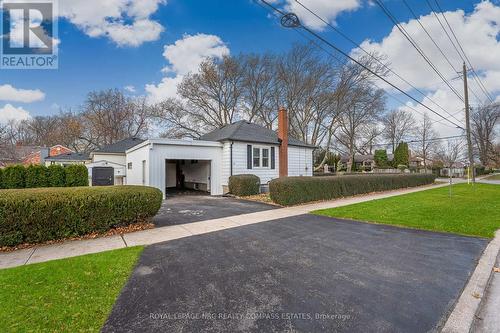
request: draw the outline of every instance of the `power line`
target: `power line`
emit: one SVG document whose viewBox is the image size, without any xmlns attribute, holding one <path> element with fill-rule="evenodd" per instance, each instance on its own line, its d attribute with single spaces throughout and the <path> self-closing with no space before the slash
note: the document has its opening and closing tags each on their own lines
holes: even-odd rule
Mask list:
<svg viewBox="0 0 500 333">
<path fill-rule="evenodd" d="M 448 140 L 457 139 L 462 138 L 466 136 L 464 133 L 463 135 L 459 135 L 444 137 L 433 138 L 425 140 L 427 142 L 441 141 Z M 408 141 L 403 141 L 406 143 L 418 143 L 424 141 L 421 139 L 413 139 Z M 374 143 L 376 144 L 372 144 L 372 146 L 389 146 L 393 144 L 391 143 Z"/>
<path fill-rule="evenodd" d="M 324 19 L 305 5 L 299 0 L 295 0 L 300 6 L 313 15 L 336 32 L 351 43 L 384 67 L 385 68 L 411 87 L 421 95 L 426 98 L 431 102 L 442 110 L 449 115 L 458 121 L 460 121 L 456 118 L 440 105 L 418 88 L 416 87 L 392 69 L 379 59 L 369 52 L 358 43 L 351 38 L 347 35 Z M 391 95 L 386 91 L 387 94 L 397 100 L 404 104 L 407 104 Z M 420 114 L 422 114 L 412 107 L 408 106 L 415 111 Z"/>
<path fill-rule="evenodd" d="M 452 34 L 455 39 L 465 58 L 468 64 L 475 75 L 475 80 L 483 91 L 487 97 L 490 101 L 490 102 L 494 102 L 490 94 L 484 85 L 478 74 L 476 72 L 472 64 L 464 50 L 462 46 L 453 29 L 449 23 L 444 12 L 439 4 L 437 0 L 435 0 L 435 2 Z"/>
<path fill-rule="evenodd" d="M 288 23 L 290 27 L 294 29 L 301 28 L 339 53 L 353 62 L 362 67 L 373 75 L 377 77 L 381 80 L 423 107 L 442 118 L 449 122 L 458 128 L 463 129 L 463 127 L 459 125 L 435 111 L 406 92 L 377 73 L 372 70 L 372 69 L 361 63 L 339 48 L 327 40 L 310 29 L 301 24 L 298 18 L 295 14 L 289 13 L 285 13 L 267 1 L 265 0 L 256 0 L 262 2 L 272 10 L 280 14 L 281 15 L 282 23 L 283 24 L 288 20 L 292 21 Z"/>
<path fill-rule="evenodd" d="M 403 2 L 415 19 L 420 26 L 441 54 L 450 66 L 455 73 L 461 72 L 457 70 L 450 60 L 446 55 L 442 49 L 431 35 L 430 33 L 423 24 L 418 17 L 406 0 L 403 0 Z M 479 101 L 481 100 L 473 89 L 470 89 L 473 94 Z M 453 80 L 448 80 L 451 81 Z"/>
<path fill-rule="evenodd" d="M 426 0 L 426 2 L 433 13 L 434 16 L 445 33 L 450 42 L 455 50 L 459 56 L 465 63 L 466 60 L 473 71 L 474 75 L 475 73 L 474 79 L 477 84 L 482 91 L 491 102 L 493 102 L 493 100 L 488 92 L 485 88 L 480 79 L 480 78 L 474 69 L 470 61 L 464 51 L 462 46 L 443 12 L 443 11 L 438 2 L 435 0 L 435 2 L 443 17 L 447 25 L 454 37 L 457 43 L 463 54 L 463 56 L 455 44 L 447 30 L 443 24 L 429 0 Z M 474 92 L 475 97 L 479 99 Z"/>
<path fill-rule="evenodd" d="M 377 5 L 381 8 L 386 16 L 391 20 L 401 33 L 410 43 L 430 66 L 457 97 L 462 101 L 465 99 L 461 96 L 458 92 L 446 79 L 443 75 L 437 68 L 425 53 L 413 39 L 409 34 L 404 27 L 400 25 L 396 19 L 392 14 L 389 9 L 378 0 L 374 0 Z"/>
</svg>

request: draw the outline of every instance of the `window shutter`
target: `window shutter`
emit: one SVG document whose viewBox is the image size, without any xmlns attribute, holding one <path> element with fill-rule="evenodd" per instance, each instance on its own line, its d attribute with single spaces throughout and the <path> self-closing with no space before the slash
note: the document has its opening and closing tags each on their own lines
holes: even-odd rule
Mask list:
<svg viewBox="0 0 500 333">
<path fill-rule="evenodd" d="M 247 145 L 247 169 L 252 169 L 252 145 Z"/>
<path fill-rule="evenodd" d="M 271 157 L 271 169 L 275 169 L 275 147 L 271 147 L 270 153 Z"/>
</svg>

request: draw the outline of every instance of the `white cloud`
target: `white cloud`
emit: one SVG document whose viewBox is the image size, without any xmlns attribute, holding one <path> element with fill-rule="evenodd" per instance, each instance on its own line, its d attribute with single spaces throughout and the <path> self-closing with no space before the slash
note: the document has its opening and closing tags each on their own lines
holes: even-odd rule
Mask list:
<svg viewBox="0 0 500 333">
<path fill-rule="evenodd" d="M 11 120 L 19 121 L 28 119 L 31 117 L 28 111 L 25 110 L 21 107 L 15 107 L 11 104 L 7 104 L 0 108 L 0 123 L 5 123 Z"/>
<path fill-rule="evenodd" d="M 157 40 L 164 29 L 161 24 L 151 19 L 150 16 L 158 10 L 159 5 L 166 4 L 166 0 L 65 0 L 60 2 L 60 15 L 68 20 L 75 25 L 90 37 L 107 37 L 120 46 L 138 46 L 145 42 Z"/>
<path fill-rule="evenodd" d="M 163 56 L 171 64 L 163 69 L 168 72 L 169 71 L 180 75 L 184 75 L 192 71 L 196 70 L 201 62 L 208 57 L 220 58 L 225 55 L 229 54 L 229 50 L 225 43 L 218 36 L 199 33 L 195 35 L 184 35 L 182 39 L 178 40 L 173 44 L 165 46 Z"/>
<path fill-rule="evenodd" d="M 464 104 L 447 90 L 439 89 L 429 94 L 424 98 L 422 100 L 423 104 L 428 106 L 444 116 L 445 118 L 450 120 L 459 125 L 463 125 L 465 122 Z M 413 114 L 416 120 L 422 120 L 424 114 L 426 113 L 433 121 L 433 128 L 442 136 L 449 136 L 462 134 L 463 130 L 457 128 L 449 122 L 438 116 L 419 104 L 411 102 L 408 102 L 406 105 L 399 107 Z M 443 107 L 451 114 L 447 114 L 432 102 L 433 101 Z M 416 109 L 419 113 L 415 112 Z"/>
<path fill-rule="evenodd" d="M 163 70 L 163 72 L 170 75 L 163 78 L 159 84 L 146 84 L 145 89 L 148 94 L 148 99 L 150 103 L 158 102 L 171 97 L 176 97 L 177 93 L 177 86 L 182 80 L 183 76 L 191 72 L 197 71 L 200 64 L 206 58 L 220 58 L 230 53 L 229 49 L 219 36 L 203 34 L 184 35 L 182 39 L 178 40 L 173 44 L 165 45 L 163 55 L 169 64 Z"/>
<path fill-rule="evenodd" d="M 131 93 L 135 93 L 136 91 L 135 87 L 132 85 L 128 85 L 124 87 L 124 90 Z"/>
<path fill-rule="evenodd" d="M 301 0 L 300 2 L 306 7 L 328 22 L 334 24 L 336 18 L 341 12 L 348 11 L 353 11 L 361 7 L 362 0 Z M 304 25 L 316 30 L 321 30 L 325 28 L 326 24 L 309 12 L 297 2 L 294 0 L 286 0 L 285 10 L 297 14 Z"/>
<path fill-rule="evenodd" d="M 472 13 L 466 14 L 461 10 L 444 13 L 460 41 L 470 60 L 480 74 L 490 92 L 500 92 L 500 61 L 500 41 L 496 39 L 500 31 L 500 8 L 487 0 L 476 5 L 475 9 Z M 444 83 L 436 89 L 436 83 L 441 80 L 425 61 L 409 43 L 397 28 L 393 27 L 392 31 L 380 42 L 367 40 L 362 43 L 364 49 L 386 55 L 392 68 L 399 74 L 417 87 L 432 92 L 440 88 L 444 89 Z M 416 20 L 410 20 L 402 25 L 419 45 L 443 75 L 448 79 L 454 78 L 458 75 L 427 36 Z M 462 69 L 462 61 L 436 19 L 433 14 L 428 14 L 420 17 L 420 22 L 424 25 L 436 42 L 447 56 L 457 71 Z M 411 87 L 403 83 L 391 74 L 390 81 L 410 92 Z M 455 80 L 452 85 L 459 91 L 463 90 L 461 80 Z M 476 83 L 471 79 L 471 86 L 479 96 L 480 90 Z M 353 50 L 353 55 L 358 56 L 364 54 L 359 50 Z"/>
<path fill-rule="evenodd" d="M 24 89 L 19 89 L 12 86 L 13 85 L 5 84 L 0 86 L 0 100 L 7 101 L 30 103 L 43 100 L 45 97 L 44 93 L 38 89 L 34 90 Z"/>
</svg>

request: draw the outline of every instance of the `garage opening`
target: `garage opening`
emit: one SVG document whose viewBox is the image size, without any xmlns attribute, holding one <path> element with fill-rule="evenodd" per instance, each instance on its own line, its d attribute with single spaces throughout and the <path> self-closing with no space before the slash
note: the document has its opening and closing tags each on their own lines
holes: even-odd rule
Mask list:
<svg viewBox="0 0 500 333">
<path fill-rule="evenodd" d="M 210 179 L 211 171 L 210 169 L 211 161 L 207 160 L 188 160 L 169 159 L 165 160 L 166 180 L 166 195 L 193 194 L 210 194 Z"/>
</svg>

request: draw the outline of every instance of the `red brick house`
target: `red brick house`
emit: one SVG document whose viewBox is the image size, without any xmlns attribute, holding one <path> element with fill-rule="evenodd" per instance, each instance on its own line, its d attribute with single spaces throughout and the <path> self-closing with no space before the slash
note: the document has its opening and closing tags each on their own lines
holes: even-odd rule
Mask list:
<svg viewBox="0 0 500 333">
<path fill-rule="evenodd" d="M 64 146 L 60 145 L 56 145 L 49 148 L 45 147 L 42 147 L 35 151 L 25 156 L 22 160 L 22 164 L 26 165 L 35 164 L 44 164 L 44 159 L 48 157 L 53 157 L 62 154 L 72 153 L 74 151 Z"/>
</svg>

